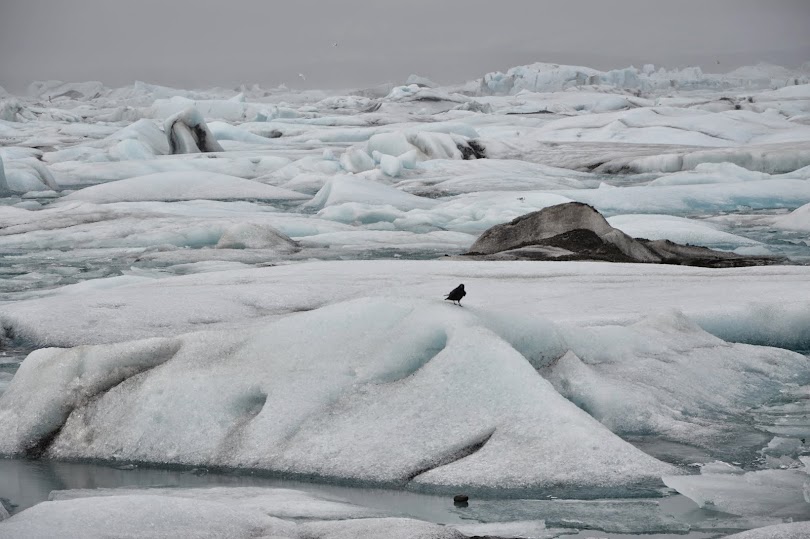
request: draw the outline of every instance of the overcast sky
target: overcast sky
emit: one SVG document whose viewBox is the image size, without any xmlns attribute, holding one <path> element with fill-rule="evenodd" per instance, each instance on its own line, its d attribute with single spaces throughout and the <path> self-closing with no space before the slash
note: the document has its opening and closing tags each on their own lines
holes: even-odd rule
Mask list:
<svg viewBox="0 0 810 539">
<path fill-rule="evenodd" d="M 267 0 L 0 0 L 0 85 L 18 93 L 33 80 L 56 79 L 72 81 L 99 80 L 110 86 L 123 86 L 137 80 L 182 87 L 230 86 L 255 82 L 271 86 L 284 83 L 291 87 L 360 87 L 387 81 L 402 81 L 413 72 L 446 84 L 476 78 L 487 72 L 538 61 L 586 65 L 602 69 L 652 63 L 669 67 L 695 65 L 716 73 L 764 60 L 793 67 L 810 60 L 810 0 Z"/>
</svg>

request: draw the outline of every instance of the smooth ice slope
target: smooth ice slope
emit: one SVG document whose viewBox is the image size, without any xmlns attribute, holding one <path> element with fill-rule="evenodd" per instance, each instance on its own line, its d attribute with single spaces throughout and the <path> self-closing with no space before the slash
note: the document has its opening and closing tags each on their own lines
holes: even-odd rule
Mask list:
<svg viewBox="0 0 810 539">
<path fill-rule="evenodd" d="M 245 509 L 256 510 L 273 517 L 289 519 L 337 520 L 386 516 L 378 511 L 350 503 L 338 497 L 319 495 L 297 490 L 278 488 L 248 487 L 213 487 L 209 488 L 100 488 L 53 491 L 49 497 L 49 501 L 62 501 L 83 498 L 117 496 L 141 496 L 145 495 L 196 500 L 220 503 L 236 509 Z"/>
<path fill-rule="evenodd" d="M 136 537 L 146 539 L 220 539 L 224 537 L 236 539 L 251 539 L 257 537 L 257 533 L 277 537 L 296 538 L 295 524 L 264 515 L 261 511 L 242 509 L 216 502 L 150 495 L 134 495 L 76 499 L 41 503 L 28 509 L 0 524 L 0 538 L 51 539 L 55 537 L 66 539 L 102 539 L 112 537 Z"/>
<path fill-rule="evenodd" d="M 409 194 L 388 186 L 384 184 L 350 176 L 339 176 L 330 180 L 305 206 L 320 209 L 330 206 L 353 202 L 359 202 L 366 205 L 389 206 L 403 210 L 431 208 L 436 205 L 435 201 Z"/>
<path fill-rule="evenodd" d="M 548 367 L 548 378 L 559 391 L 613 431 L 622 434 L 655 434 L 666 439 L 707 446 L 718 438 L 734 436 L 738 418 L 750 408 L 763 404 L 793 383 L 806 383 L 810 377 L 806 372 L 809 360 L 800 354 L 781 349 L 728 343 L 707 333 L 680 313 L 674 312 L 650 317 L 630 326 L 605 326 L 585 328 L 564 328 L 559 330 L 569 352 Z"/>
<path fill-rule="evenodd" d="M 773 222 L 773 225 L 778 228 L 802 231 L 810 231 L 810 202 L 798 208 L 789 214 L 787 215 L 776 217 Z"/>
<path fill-rule="evenodd" d="M 160 200 L 164 201 L 205 199 L 212 200 L 256 199 L 263 200 L 303 200 L 309 198 L 300 193 L 232 176 L 208 172 L 192 172 L 164 172 L 146 175 L 89 187 L 68 195 L 63 199 L 86 201 L 99 204 L 115 202 Z"/>
<path fill-rule="evenodd" d="M 769 516 L 785 518 L 806 518 L 810 513 L 810 503 L 805 496 L 810 484 L 810 478 L 804 469 L 790 469 L 786 470 L 763 470 L 744 473 L 737 472 L 727 473 L 705 473 L 693 476 L 663 477 L 664 483 L 696 502 L 700 507 L 748 517 L 757 516 Z"/>
<path fill-rule="evenodd" d="M 727 536 L 727 539 L 804 539 L 810 536 L 810 522 L 796 522 L 794 523 L 780 524 L 751 530 L 740 533 Z"/>
<path fill-rule="evenodd" d="M 612 226 L 635 238 L 643 238 L 653 240 L 666 239 L 676 243 L 705 246 L 744 246 L 761 245 L 761 242 L 719 230 L 715 226 L 702 221 L 666 215 L 618 215 L 607 219 L 608 223 Z"/>
<path fill-rule="evenodd" d="M 229 329 L 263 321 L 256 315 L 281 316 L 357 298 L 383 294 L 399 298 L 440 299 L 461 281 L 468 289 L 467 309 L 507 315 L 516 321 L 539 318 L 578 325 L 627 325 L 654 314 L 677 309 L 727 340 L 797 348 L 807 345 L 806 325 L 810 319 L 810 290 L 805 285 L 810 277 L 810 269 L 802 266 L 777 266 L 717 270 L 686 267 L 599 263 L 535 262 L 409 261 L 371 261 L 313 262 L 267 268 L 258 268 L 173 277 L 149 274 L 93 280 L 37 294 L 3 306 L 0 315 L 4 326 L 12 329 L 19 338 L 43 347 L 117 342 L 154 336 L 172 336 L 200 329 Z"/>
<path fill-rule="evenodd" d="M 293 316 L 251 330 L 192 334 L 170 339 L 60 351 L 54 348 L 36 353 L 26 360 L 0 401 L 0 452 L 8 454 L 43 450 L 53 458 L 93 458 L 244 467 L 386 483 L 416 482 L 425 486 L 469 486 L 484 490 L 545 488 L 606 489 L 653 481 L 673 469 L 622 441 L 564 398 L 510 345 L 480 323 L 473 314 L 452 305 L 388 299 L 363 299 Z M 48 437 L 59 429 L 51 444 Z"/>
</svg>

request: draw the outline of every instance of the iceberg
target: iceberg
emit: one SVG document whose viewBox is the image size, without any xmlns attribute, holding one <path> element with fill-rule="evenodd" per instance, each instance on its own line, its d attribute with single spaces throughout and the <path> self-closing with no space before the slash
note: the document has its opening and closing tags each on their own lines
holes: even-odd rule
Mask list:
<svg viewBox="0 0 810 539">
<path fill-rule="evenodd" d="M 177 337 L 71 349 L 43 349 L 27 357 L 0 401 L 0 451 L 4 454 L 42 454 L 52 458 L 86 458 L 250 468 L 388 484 L 407 484 L 444 489 L 462 486 L 484 491 L 564 488 L 594 493 L 654 482 L 676 470 L 624 442 L 558 393 L 514 348 L 476 321 L 476 317 L 451 305 L 379 298 L 340 303 L 245 330 L 195 333 Z M 314 327 L 325 328 L 319 335 L 307 330 Z"/>
<path fill-rule="evenodd" d="M 200 112 L 194 108 L 187 108 L 167 118 L 164 123 L 164 129 L 169 140 L 170 153 L 175 154 L 206 152 L 220 152 L 224 151 L 208 128 Z"/>
<path fill-rule="evenodd" d="M 763 470 L 741 473 L 708 473 L 692 476 L 663 477 L 665 484 L 690 498 L 703 508 L 744 516 L 772 516 L 784 518 L 806 518 L 810 513 L 810 503 L 806 498 L 806 493 L 810 487 L 810 478 L 804 469 L 792 469 L 788 470 Z"/>
<path fill-rule="evenodd" d="M 259 511 L 240 509 L 220 503 L 201 500 L 144 495 L 79 498 L 78 499 L 41 503 L 18 514 L 0 524 L 0 538 L 26 537 L 32 539 L 45 539 L 57 536 L 66 539 L 99 539 L 112 536 L 124 536 L 154 538 L 198 538 L 213 539 L 227 537 L 236 539 L 256 537 L 257 531 L 269 535 L 281 537 L 296 537 L 294 523 L 267 516 Z"/>
<path fill-rule="evenodd" d="M 318 210 L 342 204 L 356 202 L 368 205 L 387 205 L 402 210 L 430 208 L 436 205 L 435 201 L 407 193 L 381 183 L 351 176 L 338 176 L 329 180 L 305 206 Z"/>
<path fill-rule="evenodd" d="M 231 176 L 209 172 L 163 172 L 130 178 L 84 188 L 63 197 L 64 201 L 83 201 L 98 204 L 132 201 L 148 201 L 152 200 L 163 201 L 204 199 L 217 200 L 252 199 L 257 200 L 279 200 L 288 201 L 305 200 L 309 197 L 293 191 Z"/>
<path fill-rule="evenodd" d="M 721 448 L 720 440 L 727 439 L 746 427 L 743 417 L 746 411 L 776 397 L 793 383 L 803 379 L 807 359 L 800 354 L 781 349 L 728 343 L 704 331 L 678 312 L 645 319 L 628 327 L 608 326 L 558 330 L 569 351 L 564 356 L 547 367 L 549 379 L 559 391 L 615 432 L 625 435 L 655 434 L 666 439 L 702 446 Z"/>
<path fill-rule="evenodd" d="M 792 213 L 774 218 L 773 222 L 773 226 L 780 228 L 791 230 L 806 231 L 810 231 L 810 202 L 796 209 Z"/>
<path fill-rule="evenodd" d="M 810 522 L 795 522 L 793 523 L 779 524 L 755 529 L 736 534 L 730 535 L 725 539 L 802 539 L 810 535 Z"/>
</svg>

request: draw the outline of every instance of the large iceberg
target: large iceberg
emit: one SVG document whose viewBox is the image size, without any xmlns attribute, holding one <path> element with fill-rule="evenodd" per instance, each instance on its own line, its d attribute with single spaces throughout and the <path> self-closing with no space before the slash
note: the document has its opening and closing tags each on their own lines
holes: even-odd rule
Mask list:
<svg viewBox="0 0 810 539">
<path fill-rule="evenodd" d="M 0 451 L 5 454 L 43 454 L 56 458 L 93 458 L 251 468 L 391 484 L 412 483 L 426 487 L 468 486 L 479 490 L 561 488 L 593 493 L 653 481 L 674 469 L 628 445 L 556 392 L 516 350 L 466 312 L 444 305 L 388 299 L 364 299 L 323 308 L 248 330 L 190 334 L 185 336 L 86 348 L 41 350 L 28 357 L 0 400 Z M 317 335 L 308 330 L 314 327 L 325 328 Z"/>
</svg>

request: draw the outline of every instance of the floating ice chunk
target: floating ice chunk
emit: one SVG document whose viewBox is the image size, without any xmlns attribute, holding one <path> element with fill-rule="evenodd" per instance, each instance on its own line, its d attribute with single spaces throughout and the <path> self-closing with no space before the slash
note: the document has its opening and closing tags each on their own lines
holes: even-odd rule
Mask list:
<svg viewBox="0 0 810 539">
<path fill-rule="evenodd" d="M 375 167 L 374 162 L 368 153 L 358 148 L 349 148 L 340 156 L 340 163 L 344 170 L 351 173 L 357 173 L 371 170 Z"/>
<path fill-rule="evenodd" d="M 300 248 L 294 241 L 283 233 L 268 225 L 253 223 L 240 223 L 229 228 L 225 231 L 217 244 L 215 248 L 246 249 L 271 249 L 276 252 L 285 253 L 297 252 Z"/>
<path fill-rule="evenodd" d="M 140 537 L 150 539 L 166 538 L 191 539 L 217 539 L 225 537 L 236 539 L 253 539 L 258 535 L 297 538 L 296 524 L 268 516 L 255 509 L 244 509 L 217 502 L 164 496 L 142 495 L 85 498 L 41 503 L 23 511 L 0 524 L 0 537 L 6 538 L 49 539 L 56 537 L 67 539 L 100 539 L 112 537 Z"/>
<path fill-rule="evenodd" d="M 595 491 L 653 482 L 675 470 L 621 440 L 563 397 L 511 346 L 480 324 L 474 313 L 441 303 L 378 298 L 338 304 L 241 331 L 194 333 L 177 338 L 64 350 L 42 350 L 27 358 L 1 400 L 0 451 L 8 454 L 46 446 L 46 454 L 55 458 L 97 458 L 245 467 L 388 483 L 414 481 L 425 486 L 468 486 L 482 490 L 569 487 Z M 330 330 L 313 334 L 313 326 Z M 55 438 L 48 437 L 64 422 Z"/>
<path fill-rule="evenodd" d="M 364 229 L 340 232 L 329 232 L 299 239 L 302 245 L 310 247 L 337 247 L 359 251 L 367 249 L 402 250 L 422 252 L 432 252 L 436 255 L 446 254 L 450 252 L 459 253 L 470 246 L 476 237 L 464 233 L 448 231 L 434 231 L 423 233 L 418 233 L 394 230 L 365 230 Z M 353 223 L 368 221 L 374 222 L 390 220 L 391 216 L 385 214 L 384 210 L 377 213 L 373 210 L 359 214 Z M 337 211 L 341 213 L 338 218 L 342 222 L 350 223 L 349 218 L 342 211 L 342 206 L 329 208 L 327 215 L 334 215 Z"/>
<path fill-rule="evenodd" d="M 791 469 L 787 470 L 765 470 L 736 474 L 717 474 L 711 473 L 694 476 L 666 476 L 662 478 L 665 484 L 696 502 L 700 507 L 745 516 L 806 517 L 810 509 L 804 493 L 810 484 L 810 478 L 804 469 Z"/>
<path fill-rule="evenodd" d="M 9 388 L 1 397 L 4 404 L 0 410 L 1 422 L 7 425 L 14 424 L 14 429 L 0 437 L 0 454 L 35 454 L 44 449 L 40 444 L 57 430 L 75 408 L 81 407 L 83 402 L 105 392 L 127 378 L 148 370 L 167 361 L 177 352 L 180 346 L 180 341 L 154 339 L 116 345 L 112 345 L 108 351 L 116 350 L 113 358 L 98 353 L 102 350 L 88 351 L 77 348 L 66 354 L 58 349 L 41 349 L 30 354 L 19 368 Z M 27 393 L 24 388 L 38 379 L 44 381 L 49 388 L 48 392 L 35 394 Z M 58 356 L 67 361 L 53 362 Z"/>
<path fill-rule="evenodd" d="M 488 228 L 515 218 L 528 212 L 571 201 L 571 199 L 553 193 L 533 192 L 485 192 L 460 195 L 438 203 L 434 208 L 411 210 L 394 222 L 397 228 L 403 230 L 422 230 L 427 227 L 452 230 L 478 235 Z"/>
<path fill-rule="evenodd" d="M 488 523 L 466 524 L 454 524 L 453 527 L 468 536 L 473 536 L 495 538 L 532 539 L 549 539 L 563 535 L 562 530 L 550 530 L 546 528 L 544 520 L 535 520 L 533 521 L 523 521 Z"/>
<path fill-rule="evenodd" d="M 398 156 L 417 149 L 410 143 L 404 132 L 400 131 L 395 131 L 388 133 L 381 133 L 373 135 L 368 139 L 367 146 L 368 153 L 371 154 L 375 151 L 389 155 Z"/>
<path fill-rule="evenodd" d="M 24 109 L 19 100 L 15 98 L 6 99 L 0 102 L 0 120 L 8 122 L 16 122 L 21 120 Z"/>
<path fill-rule="evenodd" d="M 802 84 L 798 85 L 786 86 L 785 87 L 770 91 L 761 92 L 750 97 L 752 97 L 753 102 L 772 101 L 776 101 L 788 99 L 797 99 L 810 100 L 810 84 Z"/>
<path fill-rule="evenodd" d="M 717 183 L 730 183 L 744 181 L 752 181 L 770 179 L 768 174 L 748 170 L 732 163 L 700 163 L 693 170 L 680 172 L 664 176 L 652 181 L 649 185 L 687 185 Z"/>
<path fill-rule="evenodd" d="M 531 524 L 532 520 L 542 516 L 548 532 L 556 532 L 553 536 L 575 534 L 580 530 L 601 530 L 609 533 L 632 534 L 643 534 L 658 533 L 681 534 L 686 533 L 691 529 L 688 525 L 672 517 L 657 501 L 645 500 L 548 500 L 528 499 L 502 500 L 477 500 L 461 512 L 465 519 L 474 519 L 490 523 L 493 528 L 497 526 L 510 527 L 519 523 Z M 534 527 L 537 533 L 543 532 L 538 523 Z M 505 534 L 504 537 L 520 537 L 520 535 Z"/>
<path fill-rule="evenodd" d="M 336 205 L 328 206 L 318 211 L 318 217 L 347 224 L 366 224 L 382 222 L 391 222 L 404 216 L 405 212 L 391 205 L 371 205 L 358 202 L 348 202 Z"/>
<path fill-rule="evenodd" d="M 256 510 L 273 517 L 289 519 L 309 519 L 330 520 L 384 516 L 378 511 L 356 505 L 337 497 L 320 495 L 284 488 L 243 487 L 215 487 L 211 488 L 102 488 L 53 491 L 49 497 L 49 501 L 63 501 L 81 498 L 117 496 L 140 496 L 147 495 L 171 498 L 180 498 L 220 503 L 236 509 Z"/>
<path fill-rule="evenodd" d="M 462 159 L 463 155 L 452 136 L 444 133 L 435 133 L 419 132 L 409 140 L 410 142 L 419 149 L 422 153 L 431 158 L 438 159 Z"/>
<path fill-rule="evenodd" d="M 381 133 L 375 134 L 370 137 L 366 145 L 367 152 L 372 155 L 376 152 L 393 156 L 400 156 L 416 150 L 418 160 L 437 159 L 462 159 L 477 158 L 482 156 L 481 147 L 469 140 L 476 135 L 475 131 L 468 128 L 466 130 L 454 125 L 434 126 L 432 130 L 425 129 L 417 131 Z M 461 130 L 464 134 L 456 132 Z"/>
<path fill-rule="evenodd" d="M 740 474 L 745 473 L 743 469 L 722 461 L 715 461 L 711 462 L 705 463 L 700 466 L 701 474 Z"/>
<path fill-rule="evenodd" d="M 773 223 L 774 227 L 791 230 L 810 231 L 810 202 L 798 208 L 789 214 L 774 218 Z"/>
<path fill-rule="evenodd" d="M 128 201 L 171 200 L 190 200 L 201 199 L 218 200 L 241 199 L 276 200 L 305 200 L 307 196 L 293 191 L 227 175 L 208 172 L 161 172 L 93 186 L 69 194 L 62 200 L 88 201 L 98 204 Z"/>
<path fill-rule="evenodd" d="M 286 106 L 272 106 L 268 112 L 263 111 L 264 120 L 261 120 L 259 115 L 257 115 L 257 121 L 270 121 L 275 119 L 284 118 L 290 119 L 291 118 L 298 118 L 302 116 L 297 110 Z"/>
<path fill-rule="evenodd" d="M 258 135 L 246 130 L 228 123 L 219 121 L 209 122 L 208 127 L 217 140 L 227 140 L 243 142 L 253 144 L 269 144 L 272 138 Z"/>
<path fill-rule="evenodd" d="M 10 160 L 4 163 L 0 155 L 0 175 L 0 194 L 23 193 L 34 191 L 61 190 L 47 166 L 35 158 L 27 158 Z"/>
<path fill-rule="evenodd" d="M 810 323 L 810 306 L 806 300 L 801 298 L 785 298 L 775 305 L 763 300 L 766 296 L 758 295 L 756 301 L 749 300 L 746 305 L 731 309 L 724 308 L 712 309 L 705 313 L 693 317 L 701 327 L 727 341 L 773 346 L 795 350 L 803 350 L 810 349 L 810 335 L 806 329 Z"/>
<path fill-rule="evenodd" d="M 416 168 L 418 162 L 418 158 L 419 152 L 415 149 L 406 152 L 397 156 L 403 168 L 408 169 L 412 169 Z"/>
<path fill-rule="evenodd" d="M 758 241 L 718 230 L 712 225 L 702 221 L 666 215 L 619 215 L 607 219 L 608 223 L 635 238 L 643 238 L 653 240 L 666 239 L 676 243 L 706 246 L 757 246 L 762 244 Z"/>
<path fill-rule="evenodd" d="M 668 438 L 700 445 L 711 437 L 734 428 L 734 415 L 764 402 L 773 397 L 802 374 L 806 358 L 799 354 L 781 349 L 727 343 L 707 333 L 679 312 L 648 318 L 629 327 L 609 326 L 558 330 L 570 351 L 550 367 L 550 380 L 559 391 L 618 434 L 665 434 Z"/>
<path fill-rule="evenodd" d="M 698 186 L 683 185 L 661 186 L 635 186 L 616 189 L 586 189 L 558 191 L 558 193 L 573 200 L 590 204 L 604 214 L 646 213 L 667 214 L 730 211 L 737 211 L 741 207 L 757 209 L 793 208 L 810 202 L 810 182 L 802 180 L 772 179 L 770 180 L 709 184 Z"/>
<path fill-rule="evenodd" d="M 350 176 L 338 176 L 329 180 L 324 186 L 306 206 L 317 209 L 322 209 L 328 206 L 332 206 L 349 202 L 360 202 L 371 205 L 387 205 L 403 210 L 418 208 L 425 209 L 434 207 L 436 202 L 430 199 L 419 197 L 379 183 Z"/>
<path fill-rule="evenodd" d="M 392 88 L 389 94 L 384 98 L 388 101 L 399 102 L 408 102 L 429 101 L 433 102 L 440 101 L 444 101 L 456 103 L 465 103 L 472 99 L 462 94 L 448 92 L 442 89 L 423 86 L 413 83 L 403 86 L 399 86 Z"/>
<path fill-rule="evenodd" d="M 202 116 L 198 110 L 192 107 L 181 111 L 167 118 L 164 123 L 164 129 L 169 141 L 170 153 L 177 154 L 208 152 L 220 152 L 224 151 L 208 128 Z"/>
<path fill-rule="evenodd" d="M 795 523 L 780 524 L 753 529 L 740 533 L 727 536 L 726 539 L 805 539 L 810 536 L 810 522 L 793 522 Z"/>
<path fill-rule="evenodd" d="M 398 157 L 383 154 L 380 159 L 380 169 L 386 176 L 393 177 L 397 177 L 401 174 L 403 166 Z"/>
<path fill-rule="evenodd" d="M 810 153 L 805 144 L 797 143 L 793 144 L 784 144 L 746 145 L 736 148 L 723 148 L 663 154 L 641 157 L 632 157 L 612 158 L 593 170 L 598 173 L 636 172 L 674 172 L 693 169 L 703 163 L 732 163 L 752 171 L 758 171 L 770 174 L 779 174 L 788 173 L 810 165 Z M 806 134 L 799 134 L 804 139 L 808 138 Z"/>
</svg>

